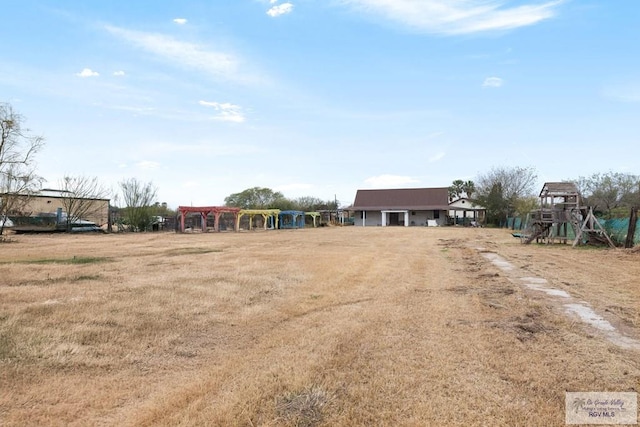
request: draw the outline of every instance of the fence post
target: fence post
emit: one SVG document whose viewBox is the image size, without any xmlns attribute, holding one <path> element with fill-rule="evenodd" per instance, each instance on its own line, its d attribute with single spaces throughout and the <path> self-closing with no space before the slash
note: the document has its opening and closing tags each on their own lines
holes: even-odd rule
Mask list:
<svg viewBox="0 0 640 427">
<path fill-rule="evenodd" d="M 626 239 L 625 244 L 625 248 L 632 248 L 634 245 L 634 239 L 636 227 L 637 219 L 637 212 L 638 208 L 634 205 L 631 209 L 630 214 L 628 230 Z"/>
</svg>

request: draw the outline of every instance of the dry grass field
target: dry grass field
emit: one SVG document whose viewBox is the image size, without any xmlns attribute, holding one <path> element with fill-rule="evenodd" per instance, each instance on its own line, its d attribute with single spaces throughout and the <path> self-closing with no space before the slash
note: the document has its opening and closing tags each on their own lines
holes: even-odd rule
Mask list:
<svg viewBox="0 0 640 427">
<path fill-rule="evenodd" d="M 519 284 L 517 275 L 545 278 L 549 285 L 587 303 L 626 336 L 640 341 L 640 251 L 521 244 L 505 230 L 446 228 L 345 228 L 334 228 L 233 233 L 10 236 L 12 242 L 0 244 L 0 425 L 129 426 L 481 426 L 564 426 L 566 391 L 640 391 L 640 349 L 616 345 L 608 336 L 564 311 L 559 299 Z M 497 254 L 515 267 L 510 273 L 497 267 L 484 255 Z"/>
</svg>

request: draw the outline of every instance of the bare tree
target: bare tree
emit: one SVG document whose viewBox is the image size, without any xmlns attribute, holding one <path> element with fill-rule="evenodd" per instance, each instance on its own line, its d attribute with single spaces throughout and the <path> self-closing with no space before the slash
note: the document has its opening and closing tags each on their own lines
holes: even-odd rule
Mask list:
<svg viewBox="0 0 640 427">
<path fill-rule="evenodd" d="M 120 185 L 124 204 L 125 202 L 124 217 L 126 223 L 130 226 L 132 231 L 145 231 L 153 224 L 154 204 L 156 198 L 157 188 L 151 183 L 143 183 L 134 178 L 120 182 Z"/>
<path fill-rule="evenodd" d="M 29 203 L 30 196 L 38 190 L 42 180 L 35 172 L 34 156 L 44 146 L 44 137 L 31 135 L 29 129 L 23 127 L 24 117 L 14 112 L 10 104 L 0 103 L 0 237 L 2 234 L 8 215 L 21 214 L 22 209 Z"/>
<path fill-rule="evenodd" d="M 640 190 L 640 177 L 627 173 L 610 172 L 606 173 L 595 173 L 588 177 L 581 177 L 575 181 L 580 189 L 581 193 L 586 199 L 586 203 L 590 206 L 597 212 L 603 214 L 609 218 L 614 217 L 616 212 L 621 215 L 626 215 L 628 208 L 638 205 Z"/>
<path fill-rule="evenodd" d="M 79 221 L 89 219 L 89 217 L 99 217 L 104 216 L 105 210 L 105 205 L 104 200 L 108 197 L 109 193 L 100 183 L 97 177 L 75 176 L 64 176 L 60 183 L 60 188 L 62 195 L 61 203 L 65 211 L 66 215 L 64 222 L 67 231 L 70 231 L 74 224 L 77 224 Z M 108 216 L 108 204 L 106 213 Z"/>
</svg>

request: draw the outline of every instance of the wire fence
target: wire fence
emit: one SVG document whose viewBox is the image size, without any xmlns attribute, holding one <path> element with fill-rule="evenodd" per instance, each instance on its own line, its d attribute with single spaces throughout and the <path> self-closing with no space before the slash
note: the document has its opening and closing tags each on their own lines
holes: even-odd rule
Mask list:
<svg viewBox="0 0 640 427">
<path fill-rule="evenodd" d="M 626 240 L 629 226 L 629 218 L 624 219 L 618 218 L 619 219 L 599 220 L 607 232 L 614 242 L 620 243 L 624 244 L 625 240 Z M 640 242 L 640 218 L 636 223 L 636 227 L 633 239 L 634 245 L 639 244 Z"/>
<path fill-rule="evenodd" d="M 623 245 L 626 240 L 629 227 L 629 218 L 617 218 L 613 219 L 598 219 L 599 222 L 603 227 L 607 233 L 615 243 Z M 500 227 L 505 227 L 514 230 L 521 230 L 526 228 L 526 219 L 518 217 L 511 217 L 507 219 L 507 221 L 502 223 Z M 633 239 L 634 245 L 640 244 L 640 219 L 638 219 L 636 225 L 635 233 Z M 571 239 L 575 238 L 575 234 L 572 227 L 568 225 L 567 230 L 567 237 Z"/>
</svg>

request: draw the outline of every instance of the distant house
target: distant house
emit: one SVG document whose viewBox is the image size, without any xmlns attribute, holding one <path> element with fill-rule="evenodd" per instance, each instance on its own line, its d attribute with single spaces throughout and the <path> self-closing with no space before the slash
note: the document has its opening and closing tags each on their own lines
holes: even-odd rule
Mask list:
<svg viewBox="0 0 640 427">
<path fill-rule="evenodd" d="M 349 209 L 355 213 L 355 226 L 417 226 L 446 225 L 446 219 L 449 208 L 448 188 L 424 188 L 390 189 L 358 190 L 353 204 Z"/>
</svg>

